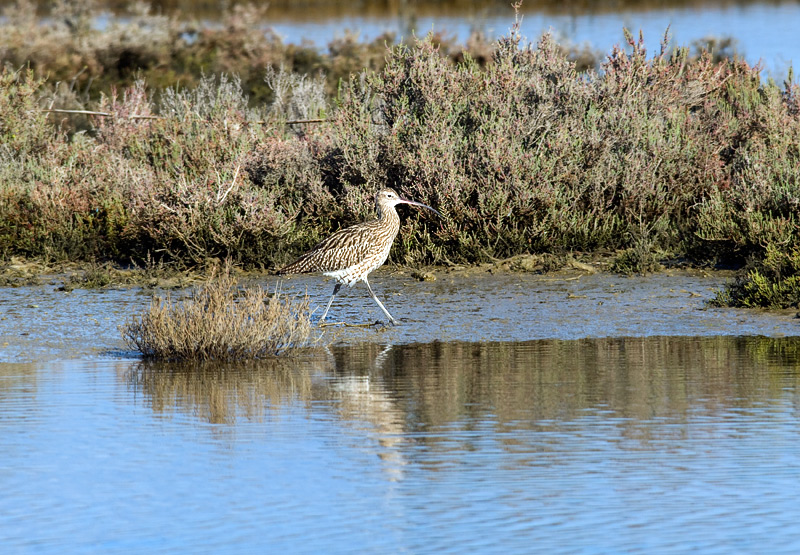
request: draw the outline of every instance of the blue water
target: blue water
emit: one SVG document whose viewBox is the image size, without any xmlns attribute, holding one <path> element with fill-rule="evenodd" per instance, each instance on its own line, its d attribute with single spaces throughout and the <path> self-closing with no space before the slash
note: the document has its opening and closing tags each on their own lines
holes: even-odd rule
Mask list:
<svg viewBox="0 0 800 555">
<path fill-rule="evenodd" d="M 129 358 L 0 365 L 0 542 L 4 553 L 258 552 L 337 553 L 366 552 L 607 553 L 611 552 L 794 553 L 800 549 L 800 353 L 796 338 L 654 337 L 644 338 L 475 343 L 362 344 L 334 347 L 287 363 L 220 367 L 145 366 Z"/>
<path fill-rule="evenodd" d="M 766 75 L 772 75 L 777 79 L 785 78 L 789 65 L 800 62 L 800 41 L 797 36 L 800 23 L 800 2 L 773 2 L 767 3 L 732 3 L 720 5 L 707 4 L 699 7 L 676 7 L 653 10 L 622 9 L 612 13 L 579 13 L 571 15 L 536 12 L 523 13 L 520 31 L 530 41 L 535 41 L 545 32 L 553 32 L 561 41 L 586 46 L 603 53 L 608 53 L 614 45 L 624 45 L 623 26 L 637 35 L 641 29 L 650 52 L 656 53 L 668 27 L 673 46 L 689 46 L 692 42 L 709 37 L 730 37 L 736 39 L 736 50 L 751 64 L 762 63 Z M 407 36 L 413 31 L 418 37 L 434 31 L 453 37 L 463 44 L 473 28 L 481 30 L 493 38 L 506 34 L 515 19 L 511 7 L 486 13 L 464 14 L 460 16 L 420 16 L 411 23 L 394 17 L 346 17 L 334 20 L 315 21 L 310 14 L 308 20 L 270 21 L 270 25 L 288 42 L 299 42 L 303 39 L 311 40 L 320 46 L 325 46 L 335 38 L 343 36 L 345 30 L 356 32 L 362 40 L 371 40 L 388 31 L 399 37 Z"/>
<path fill-rule="evenodd" d="M 138 288 L 57 291 L 58 280 L 43 286 L 0 289 L 0 549 L 1 553 L 364 552 L 607 553 L 611 552 L 794 553 L 800 549 L 800 323 L 793 311 L 771 312 L 708 308 L 705 303 L 724 282 L 720 276 L 671 271 L 645 278 L 598 275 L 439 272 L 435 282 L 419 282 L 403 272 L 381 271 L 373 275 L 372 286 L 401 324 L 392 328 L 326 327 L 319 349 L 290 360 L 226 366 L 145 365 L 122 341 L 118 326 L 147 307 L 151 294 Z M 370 323 L 382 315 L 363 287 L 342 290 L 328 314 L 330 322 Z M 281 281 L 283 292 L 309 293 L 315 306 L 325 305 L 332 284 L 314 276 Z M 264 277 L 263 286 L 274 289 L 277 277 Z"/>
</svg>

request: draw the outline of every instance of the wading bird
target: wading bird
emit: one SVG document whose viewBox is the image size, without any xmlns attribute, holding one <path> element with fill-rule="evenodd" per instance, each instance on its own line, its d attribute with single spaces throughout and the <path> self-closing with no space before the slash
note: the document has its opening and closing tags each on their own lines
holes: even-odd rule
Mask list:
<svg viewBox="0 0 800 555">
<path fill-rule="evenodd" d="M 324 321 L 336 295 L 344 284 L 351 287 L 362 280 L 366 285 L 370 295 L 382 310 L 392 324 L 396 324 L 395 320 L 374 293 L 368 281 L 368 274 L 383 264 L 386 260 L 400 227 L 400 220 L 395 208 L 397 204 L 407 204 L 424 207 L 442 217 L 438 211 L 427 205 L 400 197 L 394 190 L 385 187 L 376 194 L 377 219 L 358 224 L 338 231 L 322 241 L 311 250 L 292 263 L 279 270 L 278 274 L 312 273 L 319 272 L 334 278 L 337 282 L 319 324 Z"/>
</svg>

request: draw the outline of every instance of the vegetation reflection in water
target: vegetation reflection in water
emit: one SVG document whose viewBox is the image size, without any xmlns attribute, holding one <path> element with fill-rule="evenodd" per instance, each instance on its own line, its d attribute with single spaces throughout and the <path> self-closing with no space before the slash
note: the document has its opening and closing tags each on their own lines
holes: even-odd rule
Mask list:
<svg viewBox="0 0 800 555">
<path fill-rule="evenodd" d="M 587 552 L 719 552 L 795 552 L 798 516 L 800 343 L 797 338 L 665 337 L 513 342 L 335 345 L 292 358 L 233 365 L 156 364 L 130 360 L 0 366 L 0 400 L 4 408 L 0 511 L 4 547 L 60 553 L 65 545 L 89 552 L 118 547 L 127 551 L 254 552 L 531 552 L 564 553 Z"/>
<path fill-rule="evenodd" d="M 573 341 L 552 340 L 509 343 L 434 343 L 399 346 L 368 344 L 349 347 L 335 346 L 307 357 L 236 365 L 205 364 L 200 366 L 141 362 L 123 373 L 129 385 L 158 413 L 182 412 L 212 423 L 234 423 L 241 420 L 262 421 L 270 411 L 298 408 L 325 410 L 346 421 L 366 424 L 385 446 L 396 446 L 408 438 L 418 445 L 451 440 L 454 433 L 488 425 L 504 435 L 508 448 L 518 446 L 523 435 L 508 433 L 543 430 L 595 414 L 621 427 L 622 435 L 647 443 L 654 429 L 652 422 L 661 419 L 686 423 L 696 416 L 752 409 L 768 411 L 770 403 L 783 401 L 787 391 L 796 391 L 800 376 L 800 342 L 793 338 L 733 337 L 688 338 L 654 337 L 597 339 Z"/>
</svg>

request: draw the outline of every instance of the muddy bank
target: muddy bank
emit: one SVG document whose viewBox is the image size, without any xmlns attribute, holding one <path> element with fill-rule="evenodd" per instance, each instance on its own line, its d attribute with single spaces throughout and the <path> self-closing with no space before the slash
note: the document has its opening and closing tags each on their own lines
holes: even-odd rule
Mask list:
<svg viewBox="0 0 800 555">
<path fill-rule="evenodd" d="M 218 259 L 209 259 L 206 265 L 186 269 L 162 264 L 149 267 L 122 267 L 108 263 L 65 262 L 49 264 L 40 260 L 33 260 L 14 257 L 0 266 L 0 287 L 13 287 L 55 285 L 62 290 L 87 289 L 126 286 L 138 286 L 147 288 L 176 289 L 184 288 L 204 280 L 224 264 Z M 420 281 L 433 281 L 445 275 L 478 276 L 508 273 L 517 274 L 548 274 L 557 272 L 563 279 L 613 270 L 616 254 L 593 254 L 561 256 L 544 254 L 540 255 L 520 255 L 488 263 L 473 265 L 434 266 L 422 268 L 412 268 L 387 264 L 381 271 L 400 276 L 405 275 Z M 663 270 L 677 269 L 700 275 L 715 275 L 721 279 L 733 277 L 733 273 L 728 270 L 714 270 L 704 267 L 697 267 L 681 261 L 668 261 L 662 266 L 656 266 Z M 268 279 L 275 274 L 271 270 L 256 271 L 233 268 L 234 272 L 243 279 L 254 280 Z"/>
<path fill-rule="evenodd" d="M 544 275 L 471 271 L 439 274 L 435 281 L 418 281 L 403 273 L 385 274 L 385 278 L 373 280 L 375 290 L 401 325 L 397 327 L 341 330 L 343 343 L 358 340 L 397 343 L 440 341 L 521 341 L 533 339 L 573 339 L 607 337 L 675 335 L 692 336 L 728 335 L 756 335 L 779 336 L 800 334 L 800 320 L 796 319 L 796 311 L 767 311 L 709 308 L 707 302 L 728 278 L 722 274 L 698 271 L 670 270 L 651 276 L 622 277 L 606 273 L 589 274 L 567 271 Z M 366 323 L 380 319 L 382 315 L 364 290 L 357 286 L 337 296 L 328 318 L 331 322 Z M 321 289 L 319 279 L 303 278 L 287 280 L 284 290 L 290 285 L 300 291 L 307 290 L 325 304 L 333 283 Z"/>
</svg>

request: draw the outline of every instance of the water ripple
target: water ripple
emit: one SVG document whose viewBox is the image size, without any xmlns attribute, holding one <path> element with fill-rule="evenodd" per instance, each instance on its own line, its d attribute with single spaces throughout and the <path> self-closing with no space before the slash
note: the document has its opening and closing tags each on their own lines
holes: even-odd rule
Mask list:
<svg viewBox="0 0 800 555">
<path fill-rule="evenodd" d="M 0 365 L 0 540 L 6 552 L 176 552 L 507 552 L 588 553 L 627 552 L 795 552 L 800 544 L 800 424 L 800 350 L 795 339 L 718 337 L 650 337 L 491 343 L 332 346 L 325 355 L 293 361 L 189 368 L 119 359 Z"/>
</svg>

